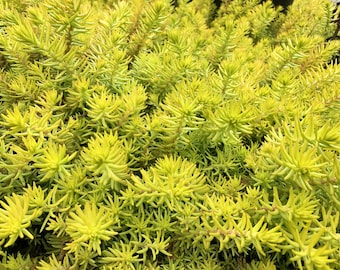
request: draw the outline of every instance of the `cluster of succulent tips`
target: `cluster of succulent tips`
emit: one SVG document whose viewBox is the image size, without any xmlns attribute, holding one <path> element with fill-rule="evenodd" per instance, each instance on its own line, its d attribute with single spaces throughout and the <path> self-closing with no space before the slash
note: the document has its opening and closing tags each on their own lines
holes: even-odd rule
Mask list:
<svg viewBox="0 0 340 270">
<path fill-rule="evenodd" d="M 332 0 L 296 0 L 284 9 L 270 1 L 250 0 L 209 0 L 0 0 L 0 269 L 11 270 L 148 270 L 197 270 L 273 270 L 277 269 L 322 270 L 340 269 L 340 68 L 338 64 L 340 45 L 336 20 L 340 11 Z"/>
</svg>

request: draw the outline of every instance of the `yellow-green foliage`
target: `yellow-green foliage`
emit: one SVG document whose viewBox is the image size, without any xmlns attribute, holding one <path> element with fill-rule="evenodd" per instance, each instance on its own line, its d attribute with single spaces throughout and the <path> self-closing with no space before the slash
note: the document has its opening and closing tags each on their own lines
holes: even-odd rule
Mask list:
<svg viewBox="0 0 340 270">
<path fill-rule="evenodd" d="M 218 10 L 212 1 L 122 0 L 0 0 L 0 257 L 0 269 L 304 269 L 340 269 L 340 233 L 339 225 L 340 195 L 340 67 L 332 60 L 340 50 L 339 40 L 326 41 L 336 30 L 331 18 L 337 10 L 330 0 L 295 0 L 285 13 L 267 1 L 224 0 Z"/>
</svg>

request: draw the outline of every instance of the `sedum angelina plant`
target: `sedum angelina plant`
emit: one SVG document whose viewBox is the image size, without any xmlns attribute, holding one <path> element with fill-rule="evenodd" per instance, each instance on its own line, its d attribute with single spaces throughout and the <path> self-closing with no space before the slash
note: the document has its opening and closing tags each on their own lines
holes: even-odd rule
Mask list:
<svg viewBox="0 0 340 270">
<path fill-rule="evenodd" d="M 0 269 L 210 269 L 340 269 L 340 123 L 340 68 L 336 60 L 340 47 L 333 18 L 340 12 L 330 0 L 295 0 L 285 11 L 268 1 L 224 0 L 217 6 L 213 1 L 117 0 L 0 0 Z"/>
</svg>

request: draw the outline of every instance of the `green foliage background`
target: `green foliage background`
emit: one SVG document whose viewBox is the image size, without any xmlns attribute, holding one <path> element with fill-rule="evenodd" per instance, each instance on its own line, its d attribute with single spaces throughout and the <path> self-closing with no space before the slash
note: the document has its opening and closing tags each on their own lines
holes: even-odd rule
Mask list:
<svg viewBox="0 0 340 270">
<path fill-rule="evenodd" d="M 330 60 L 339 52 L 339 41 L 324 42 L 336 29 L 331 21 L 336 7 L 328 0 L 295 0 L 285 15 L 269 2 L 225 0 L 218 11 L 212 1 L 200 0 L 189 1 L 143 0 L 107 1 L 53 0 L 0 0 L 0 241 L 1 269 L 312 269 L 339 269 L 340 238 L 339 229 L 340 189 L 340 67 Z"/>
</svg>

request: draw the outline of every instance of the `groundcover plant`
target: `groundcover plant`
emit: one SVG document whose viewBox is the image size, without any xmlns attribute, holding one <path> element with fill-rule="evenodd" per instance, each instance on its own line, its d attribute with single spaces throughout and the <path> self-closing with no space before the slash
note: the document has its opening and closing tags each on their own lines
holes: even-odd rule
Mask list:
<svg viewBox="0 0 340 270">
<path fill-rule="evenodd" d="M 269 1 L 249 0 L 224 0 L 218 8 L 212 1 L 202 0 L 184 1 L 148 0 L 0 0 L 0 269 L 283 269 L 339 269 L 340 237 L 339 228 L 340 190 L 340 68 L 335 60 L 340 48 L 340 41 L 335 37 L 337 9 L 331 0 L 296 0 L 284 12 Z"/>
</svg>

